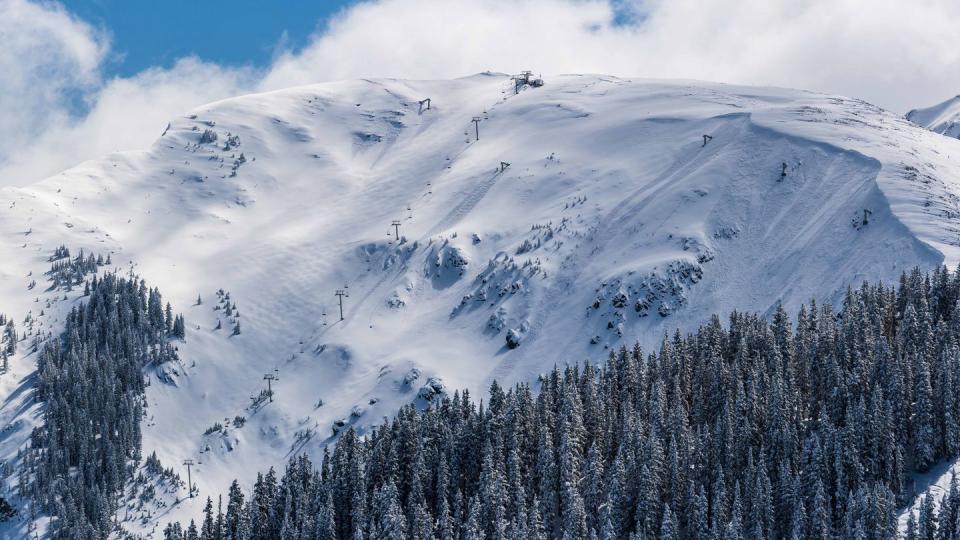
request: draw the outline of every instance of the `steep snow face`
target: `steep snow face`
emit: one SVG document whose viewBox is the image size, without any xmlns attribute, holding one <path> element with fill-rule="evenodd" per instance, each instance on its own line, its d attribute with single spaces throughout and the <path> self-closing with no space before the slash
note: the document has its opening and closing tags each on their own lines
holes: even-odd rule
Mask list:
<svg viewBox="0 0 960 540">
<path fill-rule="evenodd" d="M 960 138 L 960 95 L 959 95 L 931 107 L 912 110 L 906 114 L 906 118 L 916 124 L 952 138 Z"/>
<path fill-rule="evenodd" d="M 503 74 L 484 74 L 452 81 L 365 80 L 310 86 L 217 102 L 174 120 L 150 150 L 91 161 L 28 188 L 0 190 L 0 310 L 21 318 L 31 311 L 44 331 L 53 328 L 78 295 L 39 292 L 48 254 L 59 244 L 111 254 L 114 265 L 135 270 L 185 314 L 188 330 L 181 364 L 151 374 L 143 453 L 157 452 L 165 467 L 191 458 L 201 498 L 155 508 L 150 513 L 120 512 L 131 528 L 147 533 L 158 523 L 197 515 L 206 496 L 223 492 L 235 476 L 248 486 L 257 471 L 280 463 L 297 450 L 318 453 L 346 425 L 365 431 L 405 403 L 423 403 L 457 387 L 483 393 L 491 380 L 530 381 L 555 363 L 605 359 L 612 347 L 658 342 L 665 333 L 703 323 L 711 313 L 733 309 L 769 312 L 781 300 L 790 311 L 811 298 L 833 301 L 862 280 L 893 280 L 913 265 L 957 264 L 960 235 L 960 142 L 937 135 L 861 101 L 798 91 L 687 82 L 636 81 L 600 76 L 545 76 L 545 86 L 519 89 Z M 4 388 L 11 396 L 0 420 L 19 423 L 0 448 L 12 456 L 39 412 L 23 391 L 33 358 L 26 356 Z M 276 376 L 274 402 L 258 400 L 267 373 Z"/>
</svg>

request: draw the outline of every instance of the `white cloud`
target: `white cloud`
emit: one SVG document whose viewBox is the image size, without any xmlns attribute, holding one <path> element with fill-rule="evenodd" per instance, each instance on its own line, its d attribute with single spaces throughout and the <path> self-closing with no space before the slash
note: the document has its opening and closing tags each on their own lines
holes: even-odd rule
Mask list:
<svg viewBox="0 0 960 540">
<path fill-rule="evenodd" d="M 618 5 L 635 16 L 633 25 L 613 25 L 615 11 L 608 0 L 374 0 L 361 3 L 339 14 L 300 51 L 278 51 L 271 66 L 262 72 L 226 68 L 188 57 L 168 69 L 151 69 L 130 78 L 103 79 L 100 68 L 109 50 L 108 38 L 55 4 L 15 0 L 0 1 L 0 183 L 24 183 L 110 151 L 148 147 L 169 118 L 205 102 L 240 93 L 329 80 L 358 77 L 450 78 L 486 70 L 509 71 L 529 69 L 545 73 L 589 72 L 653 78 L 691 78 L 750 84 L 790 86 L 860 97 L 900 112 L 960 93 L 960 4 L 954 0 L 723 0 L 619 0 Z M 90 112 L 79 118 L 70 115 L 69 98 L 86 98 Z"/>
<path fill-rule="evenodd" d="M 344 78 L 376 75 L 398 77 L 450 77 L 484 70 L 515 71 L 528 68 L 547 73 L 576 72 L 606 73 L 633 77 L 705 79 L 736 83 L 797 87 L 854 96 L 903 112 L 914 106 L 926 104 L 960 92 L 960 2 L 953 0 L 744 0 L 626 0 L 626 7 L 641 22 L 627 26 L 613 25 L 614 9 L 606 0 L 383 0 L 363 4 L 343 13 L 303 51 L 278 58 L 264 84 L 272 88 L 315 80 L 320 77 Z"/>
<path fill-rule="evenodd" d="M 24 141 L 14 152 L 6 156 L 0 153 L 0 184 L 22 185 L 48 176 L 88 159 L 96 158 L 111 152 L 147 148 L 157 138 L 168 121 L 196 106 L 255 89 L 255 73 L 245 70 L 227 69 L 192 58 L 184 58 L 169 69 L 149 69 L 131 78 L 117 78 L 106 81 L 90 96 L 91 108 L 80 118 L 72 118 L 63 113 L 49 119 L 41 133 Z"/>
<path fill-rule="evenodd" d="M 68 93 L 85 90 L 97 84 L 99 66 L 107 49 L 105 40 L 91 27 L 73 18 L 62 9 L 54 5 L 39 5 L 16 0 L 0 0 L 0 160 L 44 133 L 49 126 L 61 122 L 66 114 L 65 102 L 69 98 Z"/>
<path fill-rule="evenodd" d="M 254 72 L 225 68 L 190 58 L 182 59 L 169 69 L 149 69 L 130 78 L 103 79 L 101 68 L 110 50 L 109 39 L 105 33 L 72 16 L 58 3 L 21 0 L 0 0 L 0 184 L 22 185 L 55 173 L 86 159 L 94 158 L 111 151 L 145 148 L 155 139 L 169 118 L 194 106 L 254 88 Z M 76 110 L 86 111 L 78 118 Z"/>
<path fill-rule="evenodd" d="M 625 45 L 626 32 L 609 26 L 613 13 L 606 1 L 576 2 L 553 0 L 383 0 L 359 5 L 336 18 L 304 51 L 279 57 L 264 82 L 267 87 L 276 88 L 315 80 L 318 72 L 334 79 L 375 76 L 413 78 L 448 78 L 489 70 L 510 72 L 528 68 L 549 73 L 584 71 L 594 72 L 630 70 L 632 62 L 624 61 L 628 55 L 611 50 L 610 46 Z"/>
</svg>

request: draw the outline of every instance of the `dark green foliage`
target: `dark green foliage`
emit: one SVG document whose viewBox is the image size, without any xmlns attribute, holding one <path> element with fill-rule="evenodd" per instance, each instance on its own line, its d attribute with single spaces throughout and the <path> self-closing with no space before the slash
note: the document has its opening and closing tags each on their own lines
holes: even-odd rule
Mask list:
<svg viewBox="0 0 960 540">
<path fill-rule="evenodd" d="M 184 319 L 182 314 L 175 316 L 170 336 L 178 339 L 183 340 L 185 339 L 185 324 Z"/>
<path fill-rule="evenodd" d="M 205 129 L 201 136 L 199 140 L 199 144 L 206 144 L 214 142 L 217 140 L 218 136 L 216 132 L 210 129 Z"/>
<path fill-rule="evenodd" d="M 57 261 L 66 258 L 70 258 L 70 253 L 68 247 L 61 245 L 55 249 L 53 253 L 48 260 L 51 262 Z"/>
<path fill-rule="evenodd" d="M 13 320 L 0 313 L 0 373 L 4 373 L 8 371 L 9 367 L 9 359 L 16 353 L 18 338 Z"/>
<path fill-rule="evenodd" d="M 4 498 L 0 496 L 0 523 L 5 522 L 14 517 L 17 513 L 16 509 Z"/>
<path fill-rule="evenodd" d="M 51 268 L 47 273 L 48 277 L 51 282 L 50 290 L 62 288 L 70 290 L 75 286 L 82 285 L 85 274 L 96 273 L 99 266 L 103 266 L 104 262 L 102 257 L 96 257 L 92 254 L 85 256 L 82 249 L 75 258 L 69 258 L 69 251 L 60 252 L 61 257 L 56 254 L 51 258 L 52 263 Z"/>
<path fill-rule="evenodd" d="M 23 494 L 33 499 L 39 508 L 54 517 L 50 529 L 53 538 L 106 538 L 113 528 L 111 519 L 124 483 L 130 479 L 141 456 L 141 422 L 144 405 L 144 367 L 178 359 L 175 350 L 168 342 L 170 328 L 165 320 L 158 291 L 148 289 L 142 280 L 107 274 L 102 279 L 92 278 L 88 301 L 73 308 L 67 316 L 63 335 L 44 346 L 39 352 L 36 397 L 46 403 L 43 426 L 36 428 L 31 435 L 30 446 L 24 454 L 20 489 Z M 75 260 L 83 265 L 96 260 L 91 257 Z M 61 269 L 50 275 L 56 285 Z M 159 461 L 149 465 L 160 470 Z"/>
</svg>

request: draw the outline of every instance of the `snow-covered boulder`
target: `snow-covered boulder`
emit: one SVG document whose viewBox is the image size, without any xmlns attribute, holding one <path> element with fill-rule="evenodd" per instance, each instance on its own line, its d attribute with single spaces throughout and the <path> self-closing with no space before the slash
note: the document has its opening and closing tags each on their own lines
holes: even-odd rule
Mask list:
<svg viewBox="0 0 960 540">
<path fill-rule="evenodd" d="M 422 399 L 426 401 L 431 401 L 445 393 L 445 386 L 439 377 L 430 377 L 427 381 L 420 389 L 418 392 L 418 398 Z"/>
<path fill-rule="evenodd" d="M 435 288 L 445 288 L 452 285 L 463 277 L 469 264 L 469 260 L 464 250 L 460 247 L 449 244 L 446 244 L 435 250 L 432 256 L 432 267 L 428 269 L 428 274 L 432 279 Z"/>
<path fill-rule="evenodd" d="M 332 424 L 332 431 L 335 436 L 348 428 L 349 424 L 348 419 L 336 419 Z"/>
<path fill-rule="evenodd" d="M 522 335 L 518 329 L 511 328 L 507 331 L 505 339 L 506 345 L 509 349 L 516 349 L 521 345 L 522 341 Z"/>
</svg>

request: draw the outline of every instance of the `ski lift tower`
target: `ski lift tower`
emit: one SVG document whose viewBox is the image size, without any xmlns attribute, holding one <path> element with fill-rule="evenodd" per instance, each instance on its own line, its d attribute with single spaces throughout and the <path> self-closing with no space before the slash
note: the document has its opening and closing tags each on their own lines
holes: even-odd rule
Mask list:
<svg viewBox="0 0 960 540">
<path fill-rule="evenodd" d="M 527 70 L 520 73 L 522 74 L 511 77 L 514 82 L 515 95 L 518 94 L 520 88 L 525 85 L 530 84 L 530 78 L 532 75 L 532 71 Z"/>
<path fill-rule="evenodd" d="M 194 494 L 191 471 L 191 467 L 195 465 L 192 459 L 187 459 L 182 463 L 187 467 L 188 477 L 188 497 L 193 499 Z"/>
<path fill-rule="evenodd" d="M 395 230 L 396 241 L 399 242 L 400 238 L 399 237 L 399 227 L 402 223 L 398 220 L 393 220 L 391 225 Z"/>
<path fill-rule="evenodd" d="M 343 302 L 344 297 L 349 298 L 349 286 L 345 284 L 343 289 L 337 289 L 334 295 L 338 297 L 339 303 L 340 321 L 344 321 Z"/>
</svg>

